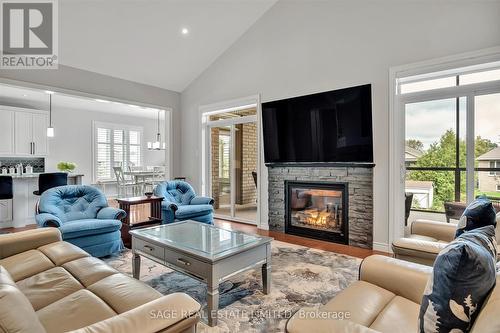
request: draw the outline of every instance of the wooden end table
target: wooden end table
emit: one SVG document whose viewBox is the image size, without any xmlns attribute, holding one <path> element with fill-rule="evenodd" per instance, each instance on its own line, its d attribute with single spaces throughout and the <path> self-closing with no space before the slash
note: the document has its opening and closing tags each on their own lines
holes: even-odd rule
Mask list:
<svg viewBox="0 0 500 333">
<path fill-rule="evenodd" d="M 148 197 L 146 196 L 137 196 L 139 197 L 119 198 L 115 199 L 119 204 L 119 208 L 124 210 L 126 213 L 126 217 L 122 219 L 121 237 L 123 242 L 126 247 L 131 248 L 131 236 L 129 232 L 132 230 L 161 224 L 162 219 L 161 214 L 161 203 L 164 198 L 155 196 Z M 147 204 L 150 203 L 150 217 L 145 221 L 131 221 L 131 217 L 130 210 L 131 206 L 142 204 Z"/>
</svg>

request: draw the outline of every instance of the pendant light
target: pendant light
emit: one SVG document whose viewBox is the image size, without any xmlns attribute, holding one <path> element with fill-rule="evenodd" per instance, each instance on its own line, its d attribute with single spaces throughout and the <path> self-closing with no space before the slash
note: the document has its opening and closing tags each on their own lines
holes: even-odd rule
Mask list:
<svg viewBox="0 0 500 333">
<path fill-rule="evenodd" d="M 54 129 L 52 125 L 52 95 L 55 93 L 51 91 L 46 91 L 47 94 L 49 94 L 49 126 L 47 129 L 47 137 L 54 137 Z"/>
<path fill-rule="evenodd" d="M 160 112 L 163 110 L 158 110 L 157 121 L 157 127 L 156 140 L 152 142 L 147 142 L 147 146 L 148 150 L 165 150 L 166 146 L 165 142 L 162 142 L 161 138 L 160 123 Z"/>
</svg>

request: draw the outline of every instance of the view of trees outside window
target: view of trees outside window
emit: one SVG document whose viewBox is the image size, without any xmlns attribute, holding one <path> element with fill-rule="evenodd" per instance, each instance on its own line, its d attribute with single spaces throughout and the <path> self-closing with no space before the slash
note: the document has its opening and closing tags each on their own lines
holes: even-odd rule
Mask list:
<svg viewBox="0 0 500 333">
<path fill-rule="evenodd" d="M 406 193 L 413 193 L 412 209 L 421 209 L 435 211 L 444 211 L 444 202 L 466 202 L 466 97 L 454 98 L 405 104 L 406 127 L 405 158 L 407 171 L 406 176 Z M 476 171 L 474 180 L 475 196 L 482 194 L 487 196 L 494 200 L 500 200 L 500 172 L 483 169 L 494 168 L 500 166 L 500 94 L 475 96 L 474 106 L 475 124 L 474 128 L 475 144 L 475 168 L 482 171 Z"/>
</svg>

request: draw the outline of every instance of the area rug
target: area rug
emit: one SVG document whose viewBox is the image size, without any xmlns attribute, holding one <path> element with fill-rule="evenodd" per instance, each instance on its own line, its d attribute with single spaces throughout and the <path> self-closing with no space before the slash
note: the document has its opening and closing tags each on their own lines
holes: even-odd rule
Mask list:
<svg viewBox="0 0 500 333">
<path fill-rule="evenodd" d="M 259 269 L 251 270 L 236 276 L 221 284 L 220 289 L 219 321 L 217 327 L 211 328 L 200 322 L 197 332 L 204 333 L 238 333 L 242 332 L 257 333 L 283 332 L 286 321 L 298 308 L 306 306 L 318 306 L 327 302 L 351 283 L 357 279 L 360 259 L 352 257 L 277 241 L 272 242 L 272 284 L 271 293 L 266 295 L 262 292 L 261 273 Z M 144 258 L 141 262 L 141 280 L 164 294 L 184 291 L 206 307 L 206 288 L 203 283 Z M 119 255 L 104 259 L 108 264 L 122 272 L 131 275 L 131 250 L 126 250 Z"/>
</svg>

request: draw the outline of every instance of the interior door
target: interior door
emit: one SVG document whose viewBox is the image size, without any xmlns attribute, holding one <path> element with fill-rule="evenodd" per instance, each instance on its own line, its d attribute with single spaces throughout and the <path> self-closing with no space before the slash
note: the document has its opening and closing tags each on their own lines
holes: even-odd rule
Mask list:
<svg viewBox="0 0 500 333">
<path fill-rule="evenodd" d="M 31 113 L 23 112 L 15 112 L 15 153 L 19 155 L 32 155 L 32 144 L 33 140 L 32 131 L 32 122 L 33 118 Z"/>
<path fill-rule="evenodd" d="M 43 114 L 32 114 L 32 126 L 33 148 L 33 154 L 39 156 L 44 156 L 48 154 L 47 131 L 48 123 L 48 119 L 47 115 Z"/>
</svg>

